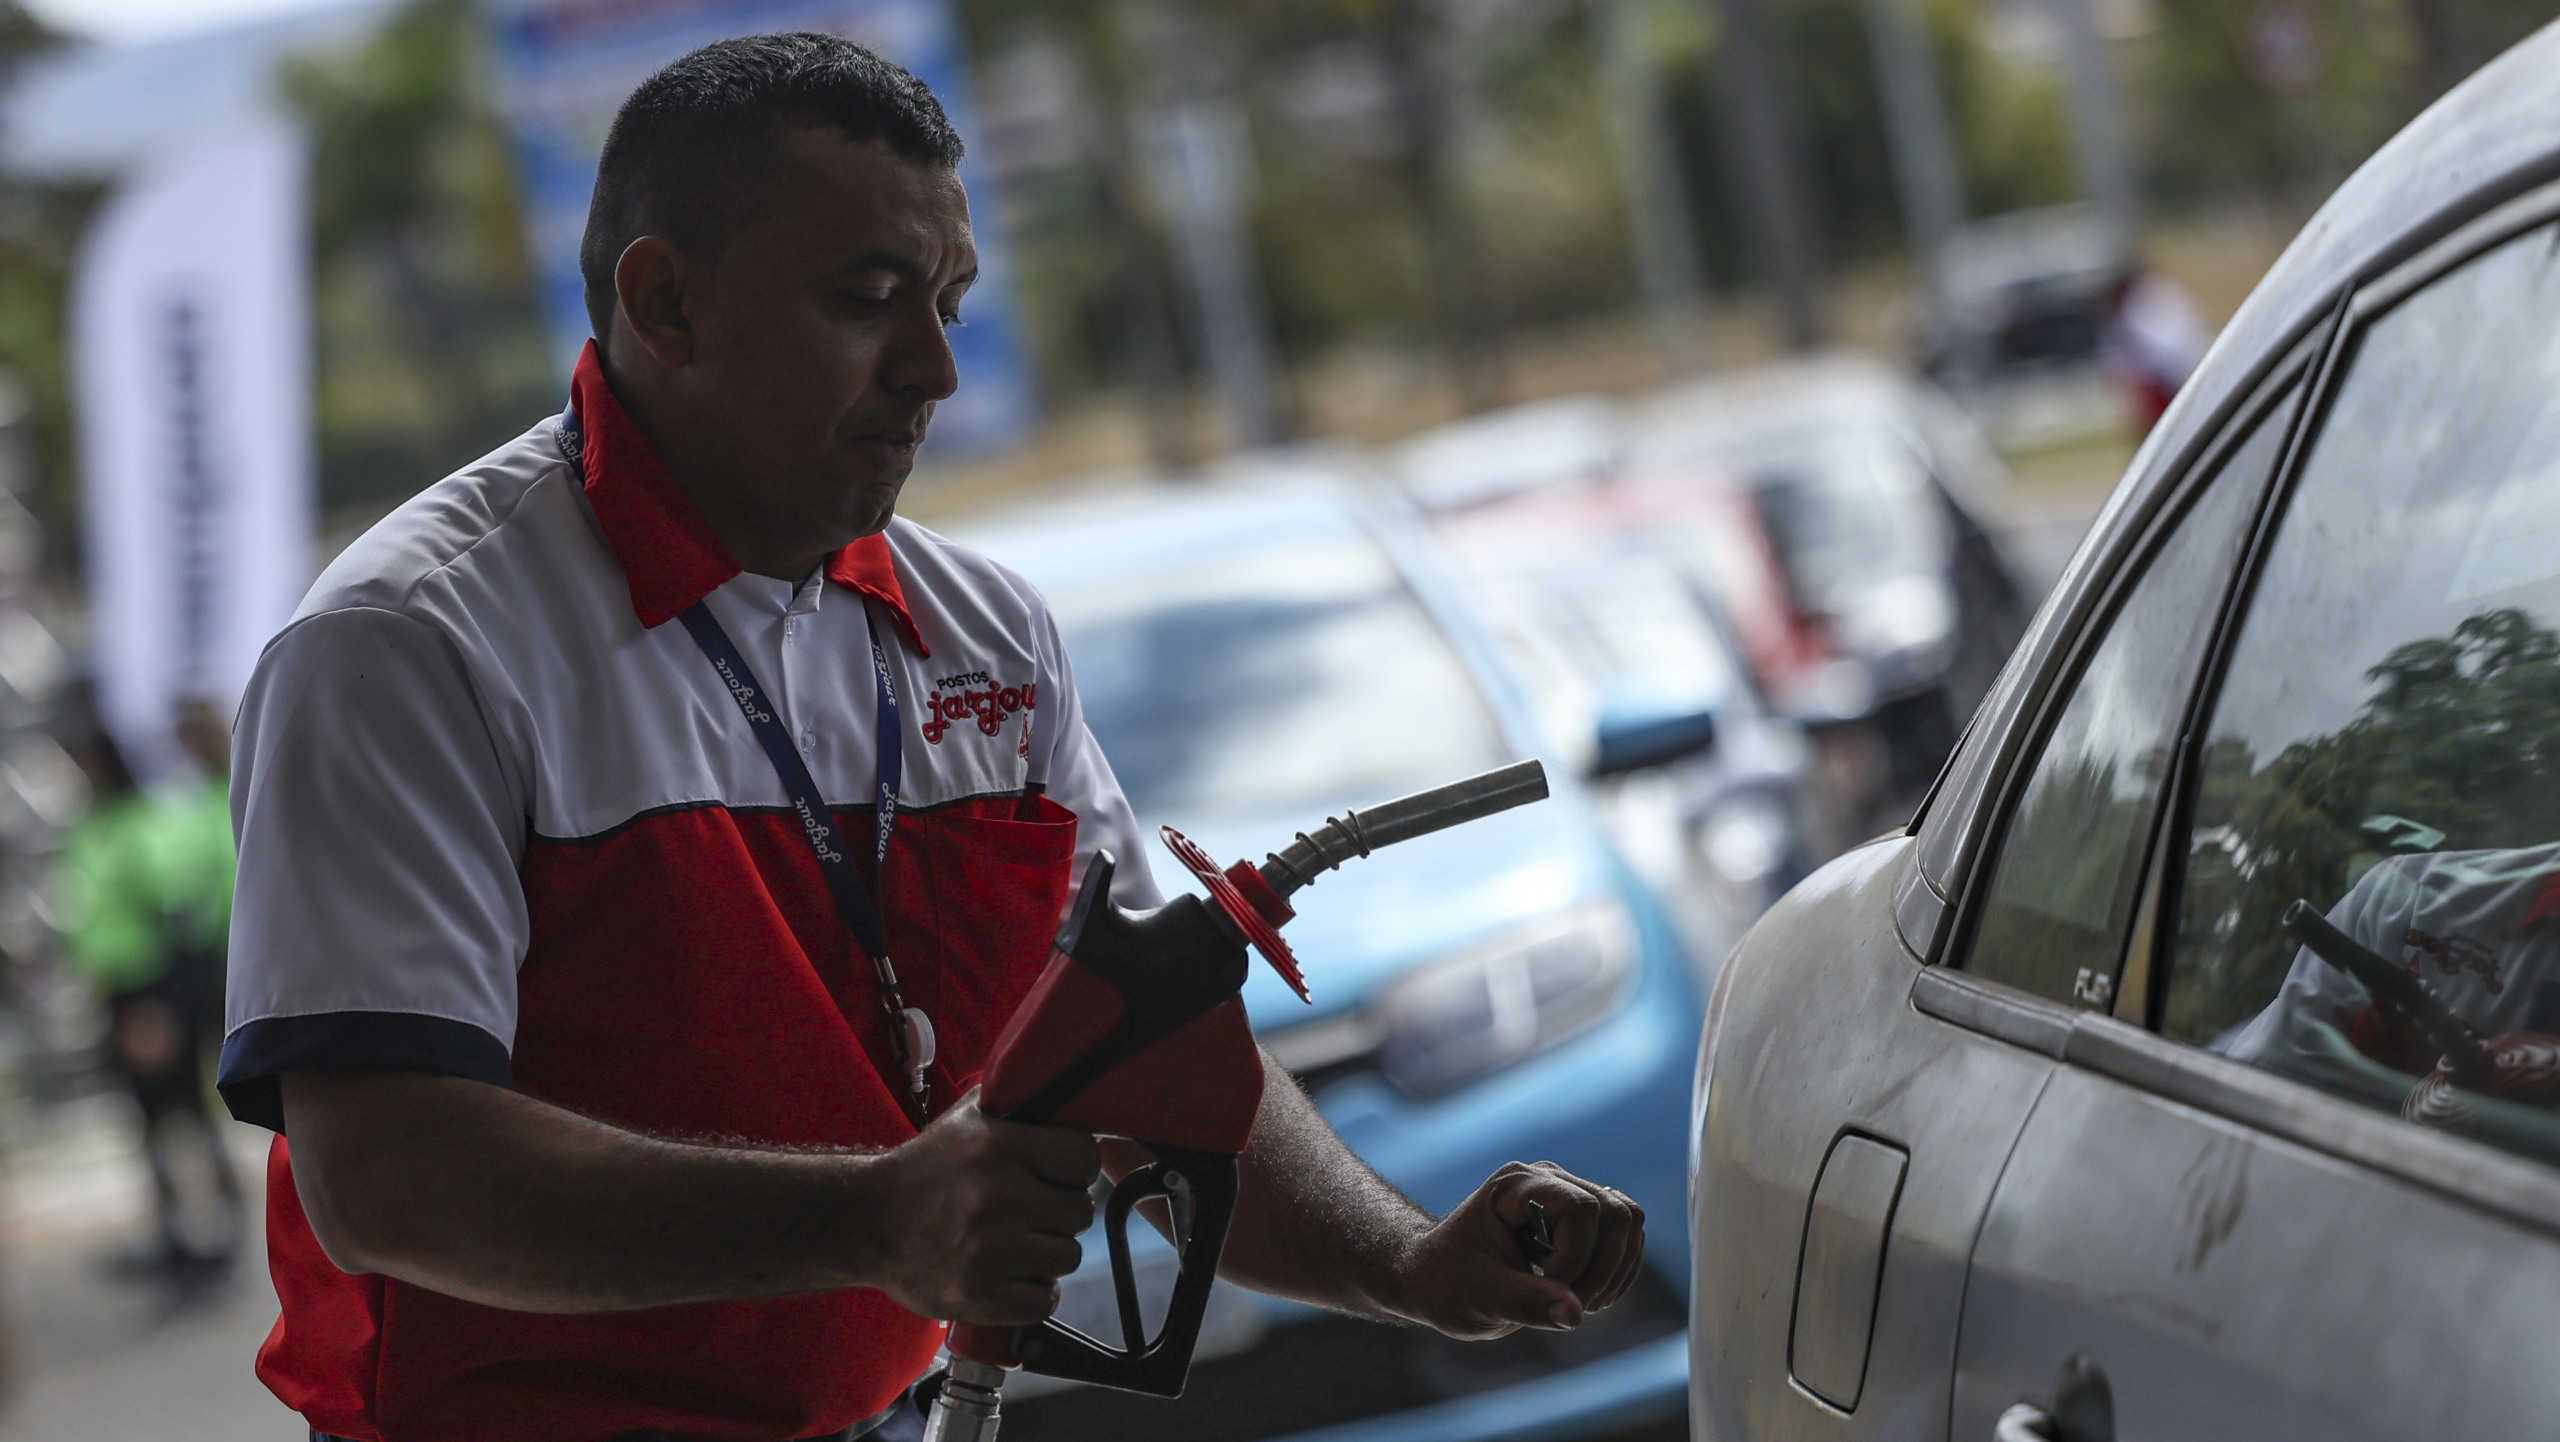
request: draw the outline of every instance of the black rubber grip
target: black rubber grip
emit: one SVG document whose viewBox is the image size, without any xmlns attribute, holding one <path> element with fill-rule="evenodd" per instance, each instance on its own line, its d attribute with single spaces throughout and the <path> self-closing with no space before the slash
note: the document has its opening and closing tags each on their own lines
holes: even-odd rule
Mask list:
<svg viewBox="0 0 2560 1442">
<path fill-rule="evenodd" d="M 1547 798 L 1550 793 L 1542 762 L 1532 759 L 1335 818 L 1314 833 L 1300 833 L 1297 842 L 1269 856 L 1260 870 L 1266 884 L 1283 897 L 1313 882 L 1317 875 L 1374 850 Z"/>
</svg>

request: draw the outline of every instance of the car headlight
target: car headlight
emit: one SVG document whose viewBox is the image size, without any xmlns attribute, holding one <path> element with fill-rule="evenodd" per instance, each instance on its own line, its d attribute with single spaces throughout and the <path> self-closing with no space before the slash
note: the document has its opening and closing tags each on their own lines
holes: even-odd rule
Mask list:
<svg viewBox="0 0 2560 1442">
<path fill-rule="evenodd" d="M 1714 875 L 1745 892 L 1768 881 L 1786 864 L 1793 848 L 1793 819 L 1779 800 L 1763 794 L 1746 794 L 1729 800 L 1708 815 L 1695 835 L 1698 850 Z"/>
<path fill-rule="evenodd" d="M 1620 902 L 1610 900 L 1573 907 L 1505 933 L 1478 947 L 1422 969 L 1397 982 L 1377 1006 L 1383 1037 L 1379 1063 L 1391 1081 L 1423 1098 L 1442 1095 L 1586 1030 L 1619 1008 L 1633 988 L 1636 936 L 1633 921 Z"/>
</svg>

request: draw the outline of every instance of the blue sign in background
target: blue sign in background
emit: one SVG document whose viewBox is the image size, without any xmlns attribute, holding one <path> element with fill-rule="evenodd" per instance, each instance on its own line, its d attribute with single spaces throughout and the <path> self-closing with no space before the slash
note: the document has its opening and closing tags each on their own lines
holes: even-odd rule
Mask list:
<svg viewBox="0 0 2560 1442">
<path fill-rule="evenodd" d="M 489 0 L 502 102 L 516 143 L 526 216 L 547 315 L 558 344 L 564 380 L 589 332 L 578 253 L 603 140 L 622 99 L 654 70 L 705 43 L 745 34 L 814 31 L 845 36 L 908 68 L 929 86 L 965 139 L 975 135 L 966 61 L 948 0 Z M 930 446 L 945 454 L 990 449 L 1019 437 L 1034 420 L 1037 399 L 1021 353 L 1001 229 L 975 160 L 964 160 L 960 173 L 975 219 L 982 275 L 967 298 L 967 324 L 952 332 L 961 389 L 937 409 Z"/>
</svg>

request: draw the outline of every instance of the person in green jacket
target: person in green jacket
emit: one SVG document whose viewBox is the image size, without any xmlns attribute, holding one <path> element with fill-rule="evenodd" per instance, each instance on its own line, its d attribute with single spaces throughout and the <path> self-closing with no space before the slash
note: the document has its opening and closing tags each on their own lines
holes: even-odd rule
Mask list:
<svg viewBox="0 0 2560 1442">
<path fill-rule="evenodd" d="M 228 730 L 211 706 L 191 702 L 180 710 L 179 739 L 200 770 L 196 779 L 157 796 L 140 789 L 111 737 L 95 728 L 70 747 L 92 782 L 93 803 L 70 837 L 56 878 L 66 955 L 109 1005 L 109 1059 L 140 1107 L 156 1205 L 157 1235 L 151 1246 L 131 1259 L 131 1270 L 189 1293 L 226 1274 L 237 1251 L 244 1213 L 240 1183 L 225 1151 L 206 1083 L 208 1060 L 220 1039 L 224 961 L 234 865 L 228 802 Z"/>
</svg>

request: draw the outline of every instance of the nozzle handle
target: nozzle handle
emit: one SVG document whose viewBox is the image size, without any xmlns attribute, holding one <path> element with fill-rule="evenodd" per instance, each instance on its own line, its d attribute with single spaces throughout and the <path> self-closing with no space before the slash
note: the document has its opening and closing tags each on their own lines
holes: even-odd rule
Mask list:
<svg viewBox="0 0 2560 1442">
<path fill-rule="evenodd" d="M 1294 844 L 1268 856 L 1260 871 L 1265 882 L 1283 898 L 1313 882 L 1318 875 L 1373 850 L 1546 798 L 1550 793 L 1542 762 L 1532 759 L 1331 819 L 1315 833 L 1301 833 Z"/>
<path fill-rule="evenodd" d="M 2387 1010 L 2397 1012 L 2419 1028 L 2442 1055 L 2457 1082 L 2473 1088 L 2487 1081 L 2496 1067 L 2482 1034 L 2458 1016 L 2423 982 L 2360 943 L 2333 925 L 2305 900 L 2291 902 L 2280 920 L 2284 929 L 2304 947 L 2359 982 Z"/>
</svg>

